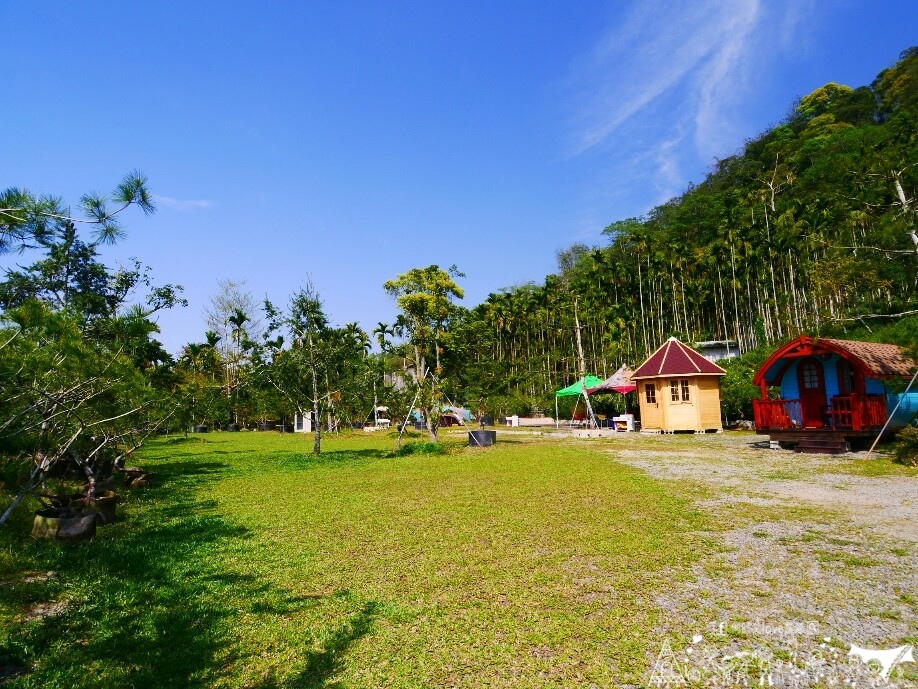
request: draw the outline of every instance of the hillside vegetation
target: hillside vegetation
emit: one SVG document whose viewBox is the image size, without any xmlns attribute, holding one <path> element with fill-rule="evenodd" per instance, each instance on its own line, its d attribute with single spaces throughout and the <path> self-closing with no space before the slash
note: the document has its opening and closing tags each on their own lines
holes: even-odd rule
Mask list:
<svg viewBox="0 0 918 689">
<path fill-rule="evenodd" d="M 551 392 L 578 376 L 575 311 L 579 317 L 588 371 L 608 375 L 622 362 L 637 364 L 671 334 L 690 341 L 732 339 L 746 352 L 805 333 L 873 338 L 886 327 L 883 336 L 907 344 L 916 341 L 907 322 L 887 328 L 918 309 L 916 274 L 918 263 L 914 196 L 918 181 L 918 48 L 904 50 L 898 63 L 880 73 L 871 85 L 856 88 L 830 83 L 799 100 L 782 123 L 748 142 L 738 154 L 720 160 L 704 181 L 640 218 L 617 220 L 604 229 L 605 246 L 574 245 L 558 253 L 559 270 L 541 283 L 503 289 L 457 319 L 449 346 L 459 385 L 471 399 L 501 399 L 517 405 L 546 404 Z"/>
</svg>

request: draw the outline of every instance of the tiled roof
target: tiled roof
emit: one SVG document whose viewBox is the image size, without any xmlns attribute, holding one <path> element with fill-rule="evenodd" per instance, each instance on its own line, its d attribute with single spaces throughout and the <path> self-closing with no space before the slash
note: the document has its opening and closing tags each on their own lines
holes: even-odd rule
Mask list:
<svg viewBox="0 0 918 689">
<path fill-rule="evenodd" d="M 818 343 L 828 343 L 838 348 L 846 351 L 861 361 L 865 367 L 879 377 L 891 376 L 900 377 L 906 377 L 912 375 L 916 369 L 916 364 L 904 355 L 903 351 L 899 346 L 890 344 L 820 338 Z"/>
<path fill-rule="evenodd" d="M 724 369 L 710 361 L 694 350 L 672 337 L 650 356 L 632 375 L 632 379 L 646 378 L 662 376 L 711 375 L 726 375 Z"/>
</svg>

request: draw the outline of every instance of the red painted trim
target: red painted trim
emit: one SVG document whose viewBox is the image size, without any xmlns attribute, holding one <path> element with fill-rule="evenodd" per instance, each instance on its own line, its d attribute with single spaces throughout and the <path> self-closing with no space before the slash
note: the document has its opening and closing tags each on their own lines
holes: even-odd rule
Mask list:
<svg viewBox="0 0 918 689">
<path fill-rule="evenodd" d="M 765 381 L 765 374 L 773 365 L 783 359 L 793 359 L 810 356 L 817 356 L 822 353 L 833 353 L 850 362 L 863 376 L 874 378 L 878 377 L 861 359 L 855 356 L 850 352 L 825 341 L 806 336 L 801 336 L 778 349 L 758 370 L 753 379 L 753 384 L 760 386 L 764 382 L 768 384 L 777 384 L 786 372 L 787 365 L 778 371 L 779 375 L 772 381 Z"/>
</svg>

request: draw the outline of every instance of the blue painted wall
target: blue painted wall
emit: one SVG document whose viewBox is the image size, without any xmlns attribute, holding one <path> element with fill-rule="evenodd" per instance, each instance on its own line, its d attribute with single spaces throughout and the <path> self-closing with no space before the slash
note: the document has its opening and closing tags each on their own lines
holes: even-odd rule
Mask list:
<svg viewBox="0 0 918 689">
<path fill-rule="evenodd" d="M 827 400 L 840 394 L 837 367 L 840 359 L 838 355 L 833 354 L 828 360 L 824 361 L 818 357 L 814 359 L 822 366 L 827 396 Z M 781 382 L 781 397 L 785 399 L 799 399 L 799 385 L 798 370 L 801 360 L 797 360 L 787 370 Z M 880 379 L 867 378 L 865 382 L 866 394 L 886 394 L 884 382 Z"/>
<path fill-rule="evenodd" d="M 918 414 L 918 392 L 908 392 L 910 393 L 892 394 L 887 395 L 887 405 L 888 413 L 892 414 L 893 410 L 901 398 L 901 403 L 895 414 L 891 419 L 888 426 L 888 431 L 897 431 L 909 424 Z"/>
</svg>

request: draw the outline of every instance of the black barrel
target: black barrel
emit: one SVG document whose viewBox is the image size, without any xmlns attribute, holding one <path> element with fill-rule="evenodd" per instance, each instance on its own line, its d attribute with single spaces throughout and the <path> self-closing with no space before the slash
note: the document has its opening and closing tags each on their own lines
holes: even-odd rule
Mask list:
<svg viewBox="0 0 918 689">
<path fill-rule="evenodd" d="M 469 447 L 485 447 L 493 445 L 496 441 L 496 431 L 492 430 L 474 430 L 469 432 Z"/>
</svg>

